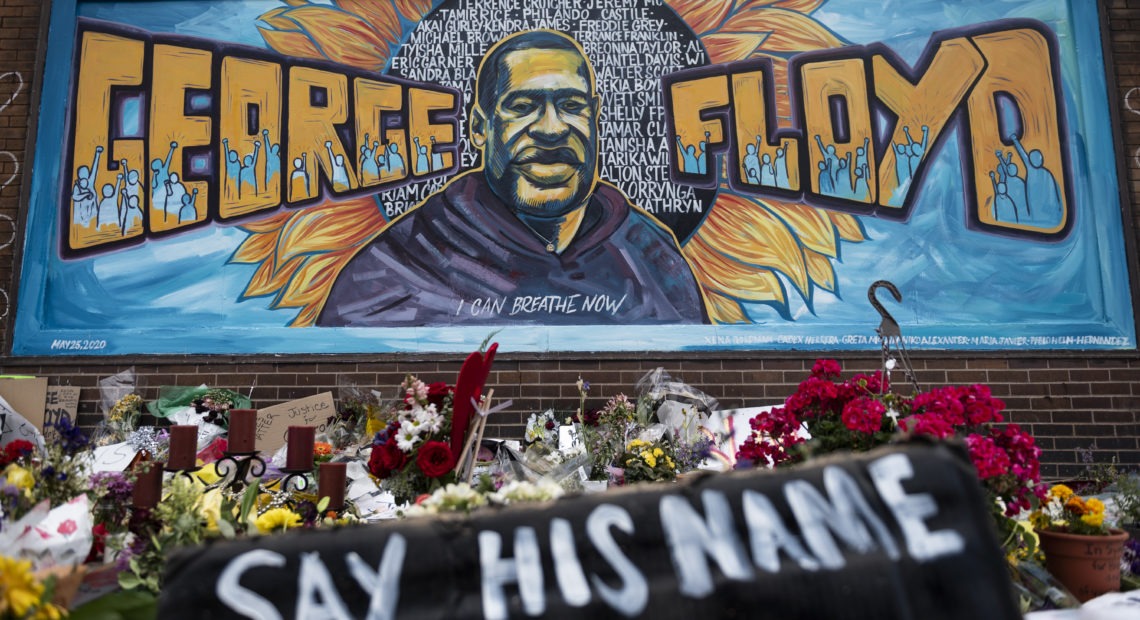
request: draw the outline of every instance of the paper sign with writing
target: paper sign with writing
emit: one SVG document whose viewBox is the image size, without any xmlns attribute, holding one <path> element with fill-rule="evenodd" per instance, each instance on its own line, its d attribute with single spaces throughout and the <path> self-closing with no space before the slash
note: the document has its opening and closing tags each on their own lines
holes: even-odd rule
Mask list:
<svg viewBox="0 0 1140 620">
<path fill-rule="evenodd" d="M 271 454 L 285 444 L 288 426 L 316 426 L 319 432 L 323 430 L 329 417 L 335 414 L 335 404 L 331 391 L 258 410 L 256 434 L 256 448 L 264 454 Z"/>
<path fill-rule="evenodd" d="M 121 472 L 127 469 L 137 452 L 128 442 L 114 444 L 95 448 L 91 462 L 91 472 Z"/>
<path fill-rule="evenodd" d="M 43 429 L 47 387 L 47 378 L 0 378 L 0 394 L 12 409 L 38 428 Z"/>
<path fill-rule="evenodd" d="M 48 386 L 46 394 L 44 420 L 45 425 L 52 424 L 64 419 L 74 423 L 77 415 L 78 404 L 80 396 L 80 388 L 75 386 Z"/>
<path fill-rule="evenodd" d="M 677 484 L 644 485 L 619 492 L 565 498 L 548 505 L 477 511 L 468 517 L 428 518 L 222 542 L 174 554 L 168 563 L 157 616 L 166 619 L 219 617 L 495 618 L 890 618 L 1020 620 L 987 504 L 965 452 L 945 445 L 915 444 L 811 463 L 793 470 L 737 472 L 700 477 Z"/>
</svg>

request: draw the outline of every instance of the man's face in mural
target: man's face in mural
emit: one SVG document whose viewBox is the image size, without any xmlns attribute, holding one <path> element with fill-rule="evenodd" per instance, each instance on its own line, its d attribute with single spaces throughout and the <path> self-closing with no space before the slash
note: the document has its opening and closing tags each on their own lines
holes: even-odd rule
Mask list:
<svg viewBox="0 0 1140 620">
<path fill-rule="evenodd" d="M 510 52 L 501 58 L 502 68 L 500 84 L 491 110 L 475 109 L 472 116 L 472 135 L 475 145 L 483 149 L 485 175 L 493 191 L 512 208 L 537 216 L 557 216 L 573 211 L 592 193 L 596 178 L 598 102 L 584 57 L 574 51 L 562 49 L 523 49 Z"/>
</svg>

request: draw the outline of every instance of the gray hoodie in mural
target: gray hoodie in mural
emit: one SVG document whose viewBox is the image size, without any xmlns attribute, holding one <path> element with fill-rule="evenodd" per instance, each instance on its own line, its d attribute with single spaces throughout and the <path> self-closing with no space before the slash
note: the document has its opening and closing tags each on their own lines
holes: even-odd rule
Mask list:
<svg viewBox="0 0 1140 620">
<path fill-rule="evenodd" d="M 417 326 L 537 324 L 550 325 L 597 324 L 688 324 L 708 322 L 697 282 L 672 235 L 611 185 L 599 182 L 589 202 L 580 231 L 561 255 L 546 251 L 545 244 L 494 195 L 478 170 L 461 176 L 396 221 L 356 255 L 339 275 L 316 323 L 321 326 L 404 327 Z"/>
</svg>

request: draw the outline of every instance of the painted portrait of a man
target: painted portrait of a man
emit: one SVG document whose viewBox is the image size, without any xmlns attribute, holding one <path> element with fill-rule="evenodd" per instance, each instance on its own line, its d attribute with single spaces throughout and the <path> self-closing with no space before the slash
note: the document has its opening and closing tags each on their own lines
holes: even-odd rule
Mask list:
<svg viewBox="0 0 1140 620">
<path fill-rule="evenodd" d="M 593 68 L 578 42 L 558 32 L 533 29 L 499 40 L 479 65 L 469 126 L 471 143 L 482 152 L 482 165 L 456 177 L 444 188 L 391 223 L 387 229 L 359 251 L 340 273 L 316 322 L 322 326 L 399 326 L 541 324 L 688 324 L 708 322 L 702 292 L 672 232 L 608 181 L 598 178 L 599 100 Z"/>
</svg>

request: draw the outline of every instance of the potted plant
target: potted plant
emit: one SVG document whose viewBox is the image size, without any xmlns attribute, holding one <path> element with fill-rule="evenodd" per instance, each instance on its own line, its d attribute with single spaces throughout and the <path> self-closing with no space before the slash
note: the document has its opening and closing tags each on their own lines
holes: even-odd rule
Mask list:
<svg viewBox="0 0 1140 620">
<path fill-rule="evenodd" d="M 1043 504 L 1031 514 L 1030 520 L 1040 540 L 1040 546 L 1045 555 L 1047 569 L 1082 602 L 1120 588 L 1120 568 L 1124 545 L 1129 535 L 1123 531 L 1105 526 L 1105 504 L 1096 498 L 1083 499 L 1064 484 L 1051 487 Z"/>
</svg>

